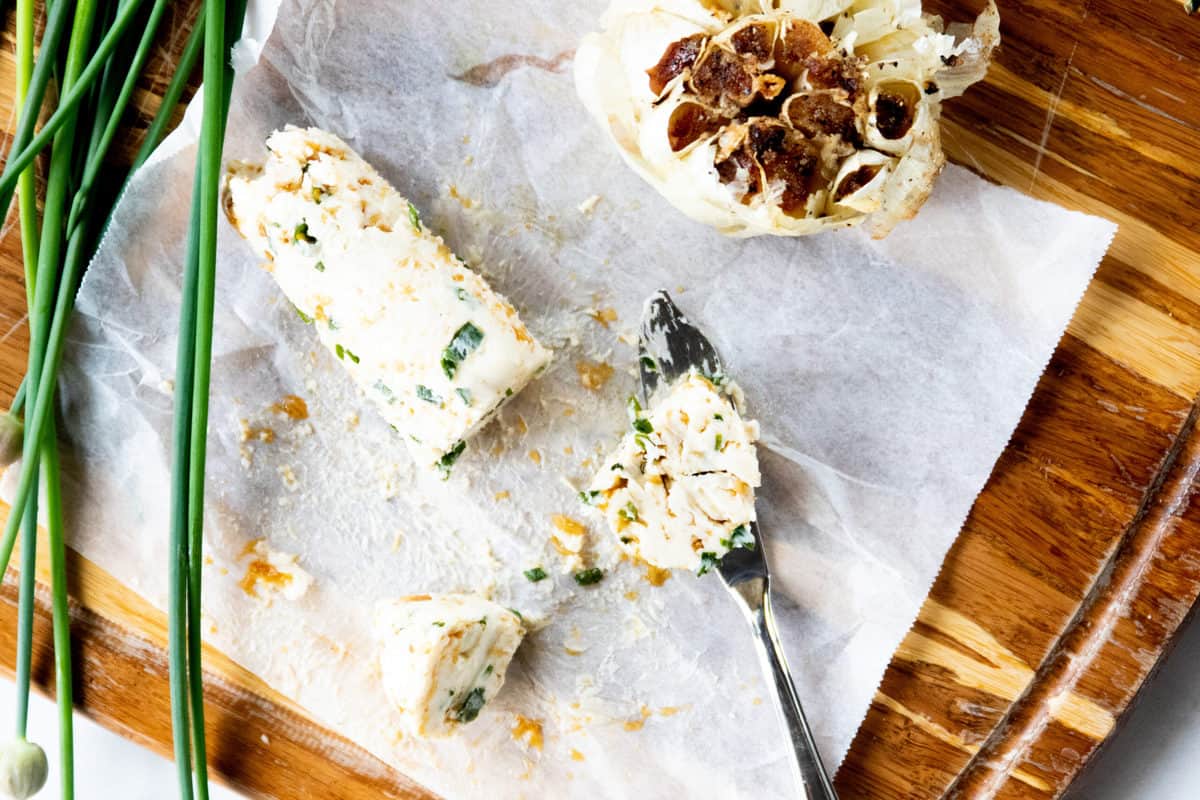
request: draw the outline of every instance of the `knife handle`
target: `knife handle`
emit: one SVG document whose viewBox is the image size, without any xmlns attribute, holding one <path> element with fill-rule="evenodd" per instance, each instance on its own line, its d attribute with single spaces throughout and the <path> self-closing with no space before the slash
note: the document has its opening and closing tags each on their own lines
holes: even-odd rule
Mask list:
<svg viewBox="0 0 1200 800">
<path fill-rule="evenodd" d="M 778 701 L 776 705 L 792 742 L 793 750 L 792 766 L 794 776 L 802 787 L 802 794 L 797 795 L 807 800 L 837 800 L 836 792 L 822 763 L 810 728 L 806 719 L 790 673 L 778 634 L 770 598 L 769 585 L 765 579 L 756 579 L 736 588 L 744 602 L 747 614 L 755 631 L 756 649 L 769 682 L 774 688 Z M 752 591 L 752 585 L 760 582 L 761 591 Z"/>
</svg>

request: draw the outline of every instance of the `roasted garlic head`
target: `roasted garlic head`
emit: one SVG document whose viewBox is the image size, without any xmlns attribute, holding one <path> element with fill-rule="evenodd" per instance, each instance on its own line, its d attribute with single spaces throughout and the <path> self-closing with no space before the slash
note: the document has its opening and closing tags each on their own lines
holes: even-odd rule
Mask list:
<svg viewBox="0 0 1200 800">
<path fill-rule="evenodd" d="M 944 162 L 938 131 L 940 104 L 983 76 L 991 49 L 999 42 L 998 15 L 992 2 L 972 26 L 944 30 L 940 18 L 922 15 L 919 0 L 616 0 L 602 19 L 603 31 L 585 36 L 576 54 L 576 88 L 590 111 L 611 134 L 626 161 L 682 212 L 731 236 L 802 235 L 867 221 L 873 235 L 882 236 L 920 208 Z"/>
</svg>

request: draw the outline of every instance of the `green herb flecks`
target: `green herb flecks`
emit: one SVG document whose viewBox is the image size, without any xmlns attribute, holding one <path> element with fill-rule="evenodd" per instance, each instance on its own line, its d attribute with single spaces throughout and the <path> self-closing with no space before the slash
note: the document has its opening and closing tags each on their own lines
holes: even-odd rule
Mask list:
<svg viewBox="0 0 1200 800">
<path fill-rule="evenodd" d="M 716 451 L 720 452 L 724 443 L 723 435 L 719 433 L 715 435 L 714 448 Z"/>
<path fill-rule="evenodd" d="M 485 669 L 483 673 L 484 676 L 490 675 L 494 671 L 494 667 L 492 664 L 488 664 Z"/>
<path fill-rule="evenodd" d="M 453 379 L 458 367 L 467 356 L 479 347 L 484 337 L 483 333 L 472 322 L 467 322 L 456 331 L 449 344 L 442 354 L 441 361 L 442 368 L 447 378 Z"/>
<path fill-rule="evenodd" d="M 323 272 L 327 269 L 322 261 L 317 261 L 314 265 L 314 269 L 319 272 Z"/>
<path fill-rule="evenodd" d="M 600 496 L 601 492 L 597 490 L 585 490 L 579 492 L 579 497 L 582 503 L 589 506 L 593 505 L 595 500 Z"/>
<path fill-rule="evenodd" d="M 307 222 L 303 221 L 294 227 L 293 236 L 293 240 L 297 242 L 302 242 L 310 244 L 315 244 L 318 240 L 309 233 Z"/>
<path fill-rule="evenodd" d="M 523 573 L 528 581 L 536 583 L 549 577 L 543 567 L 539 566 L 524 571 Z"/>
<path fill-rule="evenodd" d="M 714 420 L 720 421 L 724 421 L 724 416 L 719 413 L 717 413 L 713 415 Z"/>
<path fill-rule="evenodd" d="M 644 418 L 634 419 L 632 425 L 633 429 L 639 433 L 648 435 L 654 431 L 652 423 L 648 420 Z"/>
<path fill-rule="evenodd" d="M 453 466 L 464 451 L 466 447 L 466 442 L 460 440 L 452 449 L 444 454 L 439 460 L 436 465 L 444 480 L 448 479 L 451 473 Z"/>
<path fill-rule="evenodd" d="M 312 189 L 312 198 L 315 203 L 320 204 L 322 200 L 327 193 L 322 187 L 314 186 Z"/>
<path fill-rule="evenodd" d="M 742 548 L 750 550 L 754 550 L 756 546 L 756 541 L 754 536 L 749 529 L 748 525 L 742 524 L 732 530 L 729 539 L 722 539 L 721 544 L 728 549 L 735 549 Z"/>
<path fill-rule="evenodd" d="M 633 523 L 638 522 L 640 518 L 638 509 L 635 504 L 631 501 L 624 507 L 618 510 L 618 517 L 628 523 Z"/>
<path fill-rule="evenodd" d="M 591 568 L 576 572 L 573 577 L 576 583 L 581 586 L 593 585 L 599 582 L 603 579 L 604 575 L 603 571 L 597 567 Z"/>
<path fill-rule="evenodd" d="M 357 364 L 360 363 L 360 358 L 347 348 L 340 344 L 335 344 L 335 352 L 339 360 L 349 359 L 353 363 Z"/>
<path fill-rule="evenodd" d="M 457 299 L 464 302 L 468 302 L 472 297 L 470 293 L 463 287 L 455 287 L 455 292 Z"/>
<path fill-rule="evenodd" d="M 418 398 L 426 402 L 437 405 L 442 405 L 443 399 L 426 386 L 420 384 L 416 386 L 416 394 Z"/>
<path fill-rule="evenodd" d="M 440 621 L 433 621 L 432 624 L 435 627 L 445 627 L 446 623 L 443 621 L 438 620 Z"/>
<path fill-rule="evenodd" d="M 408 218 L 415 231 L 420 232 L 421 230 L 421 222 L 419 213 L 415 206 L 410 201 L 408 204 Z"/>
<path fill-rule="evenodd" d="M 653 373 L 658 371 L 658 367 L 657 363 L 653 357 L 646 355 L 640 356 L 640 363 L 643 369 L 648 372 Z"/>
<path fill-rule="evenodd" d="M 373 388 L 377 391 L 386 399 L 389 404 L 395 402 L 395 396 L 393 390 L 381 380 L 377 380 L 373 386 Z"/>
<path fill-rule="evenodd" d="M 306 324 L 311 324 L 314 322 L 313 318 L 308 315 L 298 307 L 294 307 L 298 317 Z"/>
<path fill-rule="evenodd" d="M 472 406 L 472 395 L 469 389 L 462 387 L 456 387 L 455 392 L 466 406 Z"/>
<path fill-rule="evenodd" d="M 697 572 L 697 576 L 702 576 L 719 566 L 720 560 L 716 554 L 712 552 L 705 551 L 700 554 L 701 558 L 701 562 Z"/>
<path fill-rule="evenodd" d="M 464 700 L 454 711 L 455 716 L 458 721 L 462 723 L 469 723 L 475 720 L 486 703 L 486 699 L 483 687 L 475 687 L 469 692 Z"/>
</svg>

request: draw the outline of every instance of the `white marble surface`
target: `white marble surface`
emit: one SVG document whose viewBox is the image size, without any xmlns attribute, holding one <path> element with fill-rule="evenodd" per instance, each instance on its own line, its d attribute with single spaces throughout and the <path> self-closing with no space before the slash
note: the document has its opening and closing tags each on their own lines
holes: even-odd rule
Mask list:
<svg viewBox="0 0 1200 800">
<path fill-rule="evenodd" d="M 81 800 L 162 800 L 177 796 L 175 767 L 172 763 L 150 751 L 109 731 L 81 715 L 75 714 L 75 731 L 76 799 Z M 48 799 L 61 797 L 58 776 L 58 738 L 57 713 L 54 702 L 35 694 L 31 699 L 27 739 L 39 743 L 46 751 L 51 765 L 49 781 L 38 797 Z M 14 713 L 15 691 L 12 682 L 0 682 L 0 730 L 9 731 Z M 214 784 L 210 796 L 211 800 L 240 800 L 241 795 Z"/>
<path fill-rule="evenodd" d="M 1115 736 L 1074 784 L 1066 800 L 1130 800 L 1137 798 L 1160 800 L 1192 800 L 1200 795 L 1200 698 L 1200 625 L 1193 620 L 1180 635 L 1176 648 L 1168 657 L 1159 673 L 1144 690 L 1139 701 Z"/>
</svg>

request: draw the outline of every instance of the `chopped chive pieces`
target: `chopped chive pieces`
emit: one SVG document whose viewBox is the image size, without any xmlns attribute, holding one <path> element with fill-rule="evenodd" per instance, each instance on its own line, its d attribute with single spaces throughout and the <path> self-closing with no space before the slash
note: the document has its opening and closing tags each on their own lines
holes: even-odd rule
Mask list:
<svg viewBox="0 0 1200 800">
<path fill-rule="evenodd" d="M 714 450 L 721 451 L 723 444 L 723 435 L 719 433 L 715 435 L 715 439 Z"/>
<path fill-rule="evenodd" d="M 442 404 L 442 398 L 436 394 L 426 386 L 422 385 L 417 385 L 416 390 L 416 394 L 418 398 L 426 402 L 438 405 Z"/>
<path fill-rule="evenodd" d="M 465 302 L 469 300 L 471 296 L 469 292 L 465 288 L 461 287 L 455 287 L 455 294 L 459 300 Z"/>
<path fill-rule="evenodd" d="M 391 404 L 395 399 L 393 390 L 385 384 L 381 380 L 377 380 L 372 387 L 382 394 L 387 400 Z"/>
<path fill-rule="evenodd" d="M 589 569 L 583 570 L 575 573 L 573 577 L 577 584 L 583 586 L 592 585 L 598 583 L 603 579 L 604 575 L 603 571 L 599 568 L 594 567 Z"/>
<path fill-rule="evenodd" d="M 483 673 L 485 676 L 490 674 L 494 671 L 494 667 L 492 664 L 488 664 Z"/>
<path fill-rule="evenodd" d="M 410 222 L 415 230 L 419 232 L 421 229 L 421 222 L 419 213 L 415 206 L 410 201 L 408 204 L 408 215 Z"/>
<path fill-rule="evenodd" d="M 635 504 L 631 501 L 624 507 L 618 511 L 618 517 L 630 523 L 639 521 L 639 511 Z"/>
<path fill-rule="evenodd" d="M 624 470 L 623 464 L 619 463 L 615 463 L 610 467 L 610 471 Z"/>
<path fill-rule="evenodd" d="M 443 480 L 448 479 L 454 464 L 464 451 L 466 447 L 466 441 L 459 441 L 451 450 L 445 453 L 437 463 L 437 468 L 442 475 Z"/>
<path fill-rule="evenodd" d="M 716 413 L 713 418 L 719 421 L 723 421 L 724 419 L 723 415 Z"/>
<path fill-rule="evenodd" d="M 487 623 L 487 617 L 485 616 L 479 620 L 479 624 L 484 627 L 486 627 Z"/>
<path fill-rule="evenodd" d="M 633 426 L 634 430 L 642 434 L 648 434 L 652 433 L 654 429 L 649 420 L 642 418 L 638 418 L 633 421 Z"/>
<path fill-rule="evenodd" d="M 309 324 L 313 324 L 313 318 L 309 316 L 303 311 L 299 307 L 295 307 L 296 312 L 299 317 L 304 323 Z"/>
<path fill-rule="evenodd" d="M 340 328 L 332 318 L 328 318 L 327 323 L 328 321 L 328 326 L 330 330 L 336 330 Z"/>
<path fill-rule="evenodd" d="M 319 204 L 323 198 L 327 193 L 324 189 L 320 187 L 314 186 L 312 190 L 312 198 L 315 203 Z"/>
<path fill-rule="evenodd" d="M 644 369 L 648 372 L 657 372 L 658 368 L 657 363 L 653 357 L 646 355 L 640 357 L 640 363 L 643 369 Z"/>
<path fill-rule="evenodd" d="M 524 571 L 523 573 L 527 580 L 531 582 L 538 582 L 548 577 L 546 572 L 543 567 L 539 566 Z"/>
<path fill-rule="evenodd" d="M 466 406 L 472 406 L 472 395 L 468 388 L 459 387 L 454 390 Z"/>
<path fill-rule="evenodd" d="M 318 261 L 314 264 L 314 268 L 319 272 L 324 272 L 326 268 L 323 261 Z"/>
<path fill-rule="evenodd" d="M 519 611 L 511 607 L 507 609 L 517 617 L 519 621 L 524 622 L 524 617 Z M 490 673 L 491 669 L 490 664 L 488 670 L 484 672 L 486 674 Z"/>
<path fill-rule="evenodd" d="M 719 566 L 720 560 L 715 553 L 706 551 L 701 553 L 701 562 L 697 572 L 697 576 L 702 576 L 712 570 Z"/>
<path fill-rule="evenodd" d="M 580 501 L 587 505 L 592 505 L 596 498 L 600 495 L 600 491 L 596 490 L 585 490 L 579 492 Z"/>
<path fill-rule="evenodd" d="M 436 627 L 445 627 L 446 623 L 443 621 L 435 621 L 431 624 Z"/>
<path fill-rule="evenodd" d="M 345 351 L 346 357 L 356 364 L 360 363 L 359 357 L 352 352 L 347 348 Z"/>
<path fill-rule="evenodd" d="M 631 537 L 621 536 L 619 541 L 623 544 L 629 544 L 636 540 Z"/>
<path fill-rule="evenodd" d="M 441 360 L 441 366 L 448 379 L 453 379 L 459 364 L 472 352 L 479 347 L 484 337 L 484 333 L 469 321 L 458 329 L 452 338 L 451 342 L 443 352 Z"/>
<path fill-rule="evenodd" d="M 513 394 L 513 389 L 510 387 L 505 389 L 505 397 L 511 397 Z"/>
<path fill-rule="evenodd" d="M 475 687 L 469 692 L 464 700 L 457 708 L 454 713 L 459 722 L 468 723 L 476 719 L 486 703 L 483 687 Z"/>
<path fill-rule="evenodd" d="M 296 242 L 316 243 L 317 239 L 313 236 L 309 234 L 307 223 L 303 221 L 294 227 L 293 238 Z"/>
<path fill-rule="evenodd" d="M 752 550 L 756 548 L 756 540 L 746 524 L 742 524 L 732 530 L 729 538 L 720 540 L 721 545 L 729 549 L 733 549 L 742 548 Z"/>
<path fill-rule="evenodd" d="M 335 352 L 339 360 L 349 359 L 353 363 L 357 364 L 360 363 L 360 358 L 347 348 L 340 344 L 335 344 Z"/>
</svg>

